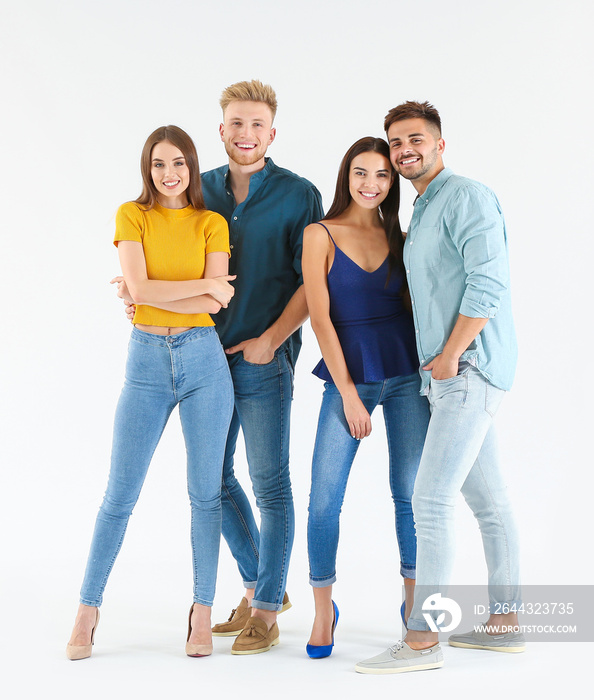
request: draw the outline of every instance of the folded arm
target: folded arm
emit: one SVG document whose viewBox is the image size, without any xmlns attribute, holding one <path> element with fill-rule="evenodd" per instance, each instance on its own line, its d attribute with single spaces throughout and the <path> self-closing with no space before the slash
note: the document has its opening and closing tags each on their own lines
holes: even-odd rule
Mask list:
<svg viewBox="0 0 594 700">
<path fill-rule="evenodd" d="M 228 254 L 224 252 L 206 253 L 204 278 L 196 280 L 172 281 L 149 280 L 146 271 L 146 265 L 141 244 L 130 241 L 121 241 L 118 247 L 123 275 L 112 279 L 111 283 L 118 283 L 118 294 L 127 304 L 127 316 L 133 318 L 134 309 L 130 311 L 130 304 L 141 303 L 181 314 L 217 313 L 221 307 L 227 307 L 235 289 L 228 283 L 236 277 L 228 275 Z M 193 295 L 173 299 L 167 298 L 180 294 L 182 295 L 195 290 Z M 142 260 L 137 257 L 140 252 Z"/>
<path fill-rule="evenodd" d="M 135 241 L 120 241 L 118 247 L 120 262 L 129 297 L 119 290 L 119 295 L 138 304 L 145 304 L 162 308 L 161 304 L 183 301 L 187 301 L 207 294 L 222 306 L 227 306 L 234 293 L 234 289 L 228 282 L 235 277 L 227 275 L 228 257 L 226 252 L 208 253 L 206 257 L 205 278 L 201 279 L 175 281 L 153 280 L 148 277 L 142 244 Z M 222 270 L 222 275 L 213 274 Z M 212 256 L 216 256 L 214 260 L 208 260 Z M 183 313 L 177 309 L 168 309 Z M 206 277 L 207 272 L 213 277 Z"/>
</svg>

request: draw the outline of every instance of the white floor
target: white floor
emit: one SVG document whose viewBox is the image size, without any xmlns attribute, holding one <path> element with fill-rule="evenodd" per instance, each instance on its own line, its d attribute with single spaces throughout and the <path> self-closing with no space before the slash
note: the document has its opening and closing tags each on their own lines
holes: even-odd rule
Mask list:
<svg viewBox="0 0 594 700">
<path fill-rule="evenodd" d="M 13 688 L 10 698 L 43 698 L 49 689 L 59 699 L 110 700 L 135 697 L 148 699 L 165 697 L 274 698 L 304 696 L 308 698 L 394 698 L 427 697 L 428 692 L 443 698 L 559 698 L 591 678 L 593 644 L 561 643 L 532 643 L 525 654 L 505 654 L 444 647 L 445 666 L 438 670 L 378 677 L 358 674 L 353 669 L 355 662 L 380 652 L 398 637 L 400 630 L 391 631 L 390 619 L 381 620 L 381 610 L 371 605 L 375 619 L 367 623 L 355 603 L 343 604 L 332 657 L 322 660 L 309 660 L 304 651 L 312 613 L 308 590 L 297 591 L 293 608 L 279 617 L 282 642 L 268 653 L 245 657 L 230 655 L 231 638 L 216 639 L 214 655 L 197 660 L 184 656 L 186 603 L 169 601 L 154 605 L 141 600 L 104 604 L 92 659 L 70 663 L 63 654 L 75 610 L 72 600 L 34 601 L 26 605 L 27 589 L 12 585 L 8 596 L 3 595 L 2 644 L 3 687 Z M 214 619 L 221 620 L 227 617 L 220 606 L 215 606 Z"/>
</svg>

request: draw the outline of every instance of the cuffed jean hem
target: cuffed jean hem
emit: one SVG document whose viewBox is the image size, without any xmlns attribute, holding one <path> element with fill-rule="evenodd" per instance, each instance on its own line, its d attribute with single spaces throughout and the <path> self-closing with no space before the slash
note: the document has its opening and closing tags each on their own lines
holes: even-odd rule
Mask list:
<svg viewBox="0 0 594 700">
<path fill-rule="evenodd" d="M 400 573 L 403 578 L 405 578 L 415 580 L 416 578 L 416 568 L 409 568 L 402 565 L 401 565 L 400 569 Z"/>
<path fill-rule="evenodd" d="M 79 600 L 80 604 L 86 605 L 87 606 L 100 608 L 101 604 L 102 603 L 92 602 L 86 599 L 80 598 Z"/>
<path fill-rule="evenodd" d="M 252 602 L 251 607 L 257 609 L 269 611 L 280 612 L 283 606 L 282 603 L 278 604 L 270 603 L 266 602 L 258 601 L 254 599 Z"/>
<path fill-rule="evenodd" d="M 246 589 L 255 589 L 257 582 L 258 581 L 243 581 L 243 584 Z"/>
<path fill-rule="evenodd" d="M 422 621 L 415 620 L 409 617 L 407 621 L 406 626 L 408 630 L 419 631 L 431 631 L 428 625 L 424 620 Z"/>
<path fill-rule="evenodd" d="M 317 588 L 323 588 L 332 585 L 337 579 L 337 575 L 332 576 L 327 578 L 321 579 L 315 579 L 310 577 L 309 582 L 312 587 Z"/>
<path fill-rule="evenodd" d="M 213 601 L 206 601 L 206 600 L 194 597 L 193 602 L 193 603 L 202 605 L 208 607 L 212 607 L 213 605 Z"/>
</svg>

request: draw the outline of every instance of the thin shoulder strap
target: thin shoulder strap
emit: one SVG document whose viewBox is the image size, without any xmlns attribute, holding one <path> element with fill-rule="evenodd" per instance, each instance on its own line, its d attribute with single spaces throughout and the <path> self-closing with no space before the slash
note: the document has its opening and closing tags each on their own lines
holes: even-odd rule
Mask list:
<svg viewBox="0 0 594 700">
<path fill-rule="evenodd" d="M 326 225 L 321 222 L 314 222 L 317 223 L 319 225 L 321 225 L 327 231 L 328 235 L 330 238 L 335 247 L 337 247 L 335 242 L 329 230 Z"/>
</svg>

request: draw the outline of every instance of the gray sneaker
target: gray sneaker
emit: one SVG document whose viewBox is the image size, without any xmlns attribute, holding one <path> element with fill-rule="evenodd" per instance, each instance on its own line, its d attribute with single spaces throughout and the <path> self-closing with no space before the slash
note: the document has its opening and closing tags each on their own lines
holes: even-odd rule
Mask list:
<svg viewBox="0 0 594 700">
<path fill-rule="evenodd" d="M 501 652 L 515 653 L 524 652 L 526 644 L 524 636 L 520 633 L 515 633 L 511 632 L 502 634 L 494 635 L 489 634 L 482 630 L 478 631 L 473 630 L 467 633 L 451 635 L 448 640 L 451 646 L 464 648 L 483 649 Z"/>
<path fill-rule="evenodd" d="M 355 667 L 356 672 L 370 674 L 387 674 L 432 669 L 442 667 L 444 663 L 442 651 L 439 643 L 427 649 L 417 651 L 410 648 L 404 641 L 400 641 L 379 655 L 358 663 Z"/>
</svg>

